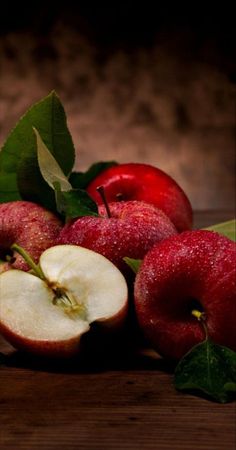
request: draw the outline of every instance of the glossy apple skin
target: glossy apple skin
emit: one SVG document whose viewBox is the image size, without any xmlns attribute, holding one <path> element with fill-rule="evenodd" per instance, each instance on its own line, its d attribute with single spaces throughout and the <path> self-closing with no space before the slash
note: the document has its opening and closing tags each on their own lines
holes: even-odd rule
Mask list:
<svg viewBox="0 0 236 450">
<path fill-rule="evenodd" d="M 135 163 L 127 163 L 111 167 L 105 170 L 90 183 L 87 189 L 90 196 L 99 204 L 101 204 L 101 198 L 96 189 L 99 186 L 103 186 L 106 194 L 107 202 L 117 201 L 117 194 L 121 194 L 123 200 L 140 200 L 152 204 L 162 210 L 169 217 L 176 227 L 179 232 L 191 229 L 193 218 L 192 208 L 189 200 L 184 192 L 178 184 L 168 175 L 159 169 L 150 165 Z"/>
<path fill-rule="evenodd" d="M 9 250 L 12 244 L 16 243 L 25 249 L 37 263 L 41 254 L 41 253 L 49 247 L 55 244 L 57 238 L 62 227 L 62 223 L 53 213 L 38 205 L 32 202 L 24 201 L 15 201 L 0 204 L 0 253 Z M 29 270 L 28 266 L 21 256 L 15 253 L 14 255 L 15 261 L 11 264 L 7 262 L 3 263 L 0 263 L 0 273 L 12 268 L 24 270 Z"/>
<path fill-rule="evenodd" d="M 125 274 L 130 271 L 122 258 L 127 257 L 142 259 L 147 252 L 154 244 L 163 240 L 172 235 L 177 234 L 175 227 L 167 216 L 160 210 L 151 205 L 144 202 L 134 201 L 122 202 L 114 202 L 109 204 L 112 218 L 108 218 L 104 205 L 99 205 L 99 213 L 101 217 L 88 216 L 79 218 L 65 225 L 59 236 L 58 244 L 73 244 L 82 246 L 100 253 L 111 261 Z"/>
<path fill-rule="evenodd" d="M 205 322 L 207 326 L 209 336 L 214 342 L 236 350 L 235 314 L 236 310 L 236 244 L 224 236 L 208 231 L 201 230 L 186 232 L 168 239 L 151 249 L 145 257 L 136 278 L 134 290 L 135 307 L 138 320 L 141 328 L 153 347 L 162 355 L 171 359 L 178 360 L 195 345 L 202 341 L 206 337 L 202 326 L 191 313 L 193 308 L 200 306 L 205 314 Z"/>
</svg>

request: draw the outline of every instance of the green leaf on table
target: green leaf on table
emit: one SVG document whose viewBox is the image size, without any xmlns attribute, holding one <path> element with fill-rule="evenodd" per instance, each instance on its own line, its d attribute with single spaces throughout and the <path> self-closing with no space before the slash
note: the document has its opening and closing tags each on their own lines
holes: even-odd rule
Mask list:
<svg viewBox="0 0 236 450">
<path fill-rule="evenodd" d="M 8 173 L 0 172 L 0 203 L 19 200 L 21 199 L 17 184 L 17 177 L 15 173 Z"/>
<path fill-rule="evenodd" d="M 50 152 L 41 138 L 39 133 L 36 128 L 33 128 L 36 136 L 38 161 L 40 172 L 44 179 L 51 188 L 54 189 L 54 184 L 59 183 L 62 191 L 68 191 L 72 189 L 72 187 L 56 160 Z"/>
<path fill-rule="evenodd" d="M 76 218 L 78 217 L 91 215 L 94 216 L 98 216 L 98 211 L 96 203 L 90 197 L 85 190 L 79 189 L 73 189 L 69 191 L 62 191 L 60 185 L 57 181 L 54 185 L 55 192 L 57 208 L 58 212 L 66 217 L 66 222 L 70 219 Z"/>
<path fill-rule="evenodd" d="M 65 111 L 56 93 L 53 92 L 31 107 L 19 121 L 8 137 L 0 153 L 0 174 L 6 174 L 17 177 L 18 190 L 19 194 L 23 199 L 35 201 L 52 210 L 56 210 L 54 192 L 45 181 L 42 176 L 39 169 L 35 136 L 33 130 L 33 126 L 38 130 L 43 141 L 61 168 L 63 173 L 68 176 L 73 168 L 75 157 L 75 152 L 71 136 L 67 127 Z"/>
<path fill-rule="evenodd" d="M 72 172 L 70 176 L 69 180 L 74 188 L 85 189 L 86 189 L 90 182 L 94 179 L 102 172 L 106 169 L 107 169 L 118 164 L 116 161 L 102 161 L 92 164 L 86 172 Z"/>
<path fill-rule="evenodd" d="M 128 257 L 124 257 L 123 259 L 126 263 L 132 270 L 136 275 L 138 271 L 142 262 L 142 260 L 140 259 L 136 259 Z"/>
<path fill-rule="evenodd" d="M 225 403 L 231 400 L 234 396 L 236 389 L 236 353 L 230 349 L 213 343 L 208 338 L 206 340 L 192 348 L 193 349 L 183 357 L 178 364 L 175 371 L 175 378 L 174 382 L 175 386 L 178 390 L 185 390 L 203 393 L 218 402 Z"/>
<path fill-rule="evenodd" d="M 205 228 L 206 230 L 218 232 L 218 233 L 223 235 L 234 241 L 236 241 L 236 221 L 234 218 L 233 220 L 227 221 L 222 223 L 216 224 L 212 226 Z"/>
</svg>

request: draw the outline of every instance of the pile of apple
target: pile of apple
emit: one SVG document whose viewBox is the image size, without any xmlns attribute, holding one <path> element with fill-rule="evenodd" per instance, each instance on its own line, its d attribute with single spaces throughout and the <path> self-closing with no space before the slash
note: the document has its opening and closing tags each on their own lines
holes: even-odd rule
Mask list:
<svg viewBox="0 0 236 450">
<path fill-rule="evenodd" d="M 136 320 L 151 346 L 165 357 L 178 360 L 196 344 L 205 339 L 204 329 L 196 317 L 204 318 L 208 334 L 214 342 L 236 350 L 235 327 L 235 316 L 236 284 L 235 275 L 236 247 L 234 242 L 214 232 L 202 230 L 192 231 L 192 209 L 188 198 L 176 182 L 162 171 L 149 165 L 128 163 L 117 165 L 104 170 L 89 184 L 87 191 L 99 206 L 99 216 L 85 216 L 74 219 L 65 224 L 55 215 L 39 205 L 28 201 L 14 201 L 0 204 L 0 332 L 16 348 L 47 356 L 68 356 L 76 354 L 80 347 L 82 335 L 89 332 L 92 323 L 97 322 L 107 330 L 122 329 L 127 317 L 129 302 L 134 301 Z M 143 260 L 135 279 L 124 258 Z"/>
</svg>

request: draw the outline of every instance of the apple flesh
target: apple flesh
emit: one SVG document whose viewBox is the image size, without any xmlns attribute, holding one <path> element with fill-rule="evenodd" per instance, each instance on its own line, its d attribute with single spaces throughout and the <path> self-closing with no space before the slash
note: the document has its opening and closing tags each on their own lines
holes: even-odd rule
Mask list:
<svg viewBox="0 0 236 450">
<path fill-rule="evenodd" d="M 147 164 L 131 163 L 117 165 L 109 168 L 100 173 L 89 185 L 87 189 L 90 196 L 99 204 L 101 204 L 101 199 L 99 194 L 96 190 L 98 186 L 103 186 L 106 193 L 107 202 L 112 202 L 121 199 L 125 201 L 132 200 L 139 200 L 152 204 L 162 210 L 169 217 L 176 227 L 178 231 L 188 230 L 192 228 L 192 208 L 189 200 L 184 192 L 174 179 L 161 170 L 153 166 Z"/>
<path fill-rule="evenodd" d="M 155 246 L 147 254 L 144 259 L 136 278 L 134 290 L 135 307 L 139 325 L 152 345 L 161 355 L 173 359 L 178 360 L 195 345 L 202 341 L 205 337 L 203 326 L 192 314 L 192 310 L 198 310 L 204 314 L 205 322 L 209 336 L 214 342 L 236 350 L 235 316 L 236 300 L 236 246 L 234 242 L 225 237 L 213 232 L 203 230 L 186 232 L 172 237 Z"/>
<path fill-rule="evenodd" d="M 163 212 L 151 205 L 144 202 L 133 201 L 125 202 L 110 202 L 109 206 L 111 217 L 107 217 L 106 207 L 102 205 L 99 206 L 99 211 L 100 217 L 88 216 L 76 219 L 65 225 L 59 236 L 59 243 L 79 245 L 95 251 L 103 255 L 111 261 L 125 274 L 129 273 L 129 268 L 123 260 L 124 257 L 128 257 L 142 259 L 148 250 L 156 243 L 172 235 L 177 234 L 177 232 L 170 220 Z"/>
<path fill-rule="evenodd" d="M 0 273 L 12 268 L 24 270 L 29 270 L 28 265 L 19 254 L 13 253 L 7 262 L 5 257 L 11 254 L 11 249 L 12 244 L 16 243 L 22 247 L 31 254 L 37 263 L 42 252 L 56 243 L 56 240 L 62 227 L 62 223 L 54 214 L 42 207 L 32 202 L 24 201 L 15 201 L 1 204 L 0 205 Z"/>
<path fill-rule="evenodd" d="M 0 275 L 0 331 L 3 335 L 14 347 L 40 355 L 46 356 L 65 357 L 74 355 L 78 352 L 82 335 L 89 331 L 91 323 L 98 322 L 104 327 L 113 329 L 122 326 L 126 318 L 128 301 L 127 285 L 123 276 L 113 264 L 101 255 L 87 249 L 76 246 L 65 245 L 52 247 L 44 252 L 40 258 L 40 266 L 44 276 L 44 280 L 24 271 L 10 270 Z"/>
</svg>

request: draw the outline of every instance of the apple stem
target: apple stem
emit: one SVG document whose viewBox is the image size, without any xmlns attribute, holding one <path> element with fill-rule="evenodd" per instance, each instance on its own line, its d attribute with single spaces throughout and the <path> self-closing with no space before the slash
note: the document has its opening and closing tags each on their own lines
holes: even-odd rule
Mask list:
<svg viewBox="0 0 236 450">
<path fill-rule="evenodd" d="M 193 309 L 191 312 L 191 313 L 201 324 L 204 330 L 206 339 L 208 338 L 208 331 L 207 326 L 205 320 L 206 320 L 206 316 L 205 313 L 200 311 L 196 309 Z"/>
<path fill-rule="evenodd" d="M 22 257 L 33 271 L 34 271 L 35 275 L 42 279 L 43 280 L 45 280 L 45 277 L 39 265 L 36 264 L 31 257 L 27 251 L 22 248 L 22 247 L 15 243 L 11 246 L 11 248 L 14 252 L 15 251 L 22 256 Z"/>
<path fill-rule="evenodd" d="M 199 310 L 193 309 L 191 313 L 192 313 L 193 316 L 197 318 L 198 321 L 201 321 L 202 319 L 202 317 L 204 313 L 200 312 Z"/>
<path fill-rule="evenodd" d="M 109 218 L 113 217 L 111 216 L 111 212 L 106 198 L 105 191 L 103 186 L 98 186 L 96 189 L 100 195 L 106 210 L 108 218 Z"/>
</svg>

